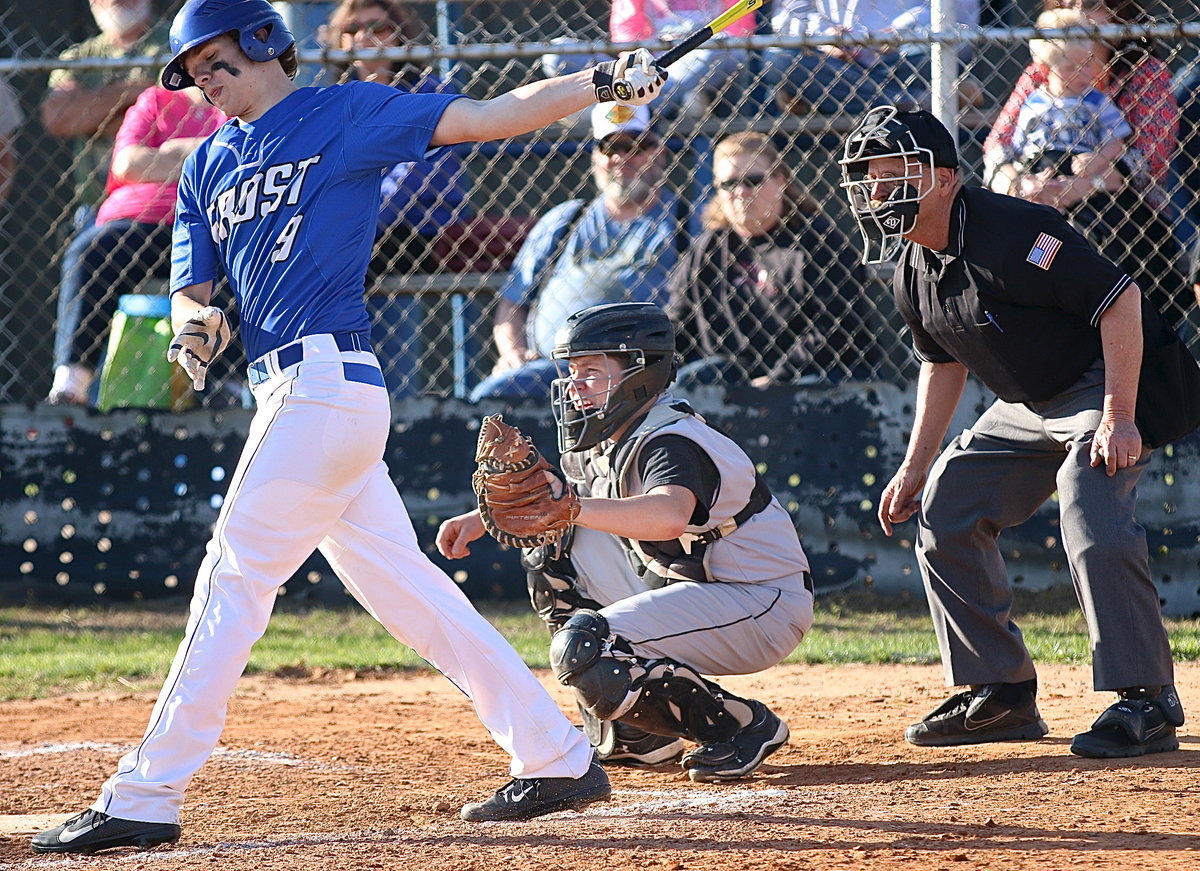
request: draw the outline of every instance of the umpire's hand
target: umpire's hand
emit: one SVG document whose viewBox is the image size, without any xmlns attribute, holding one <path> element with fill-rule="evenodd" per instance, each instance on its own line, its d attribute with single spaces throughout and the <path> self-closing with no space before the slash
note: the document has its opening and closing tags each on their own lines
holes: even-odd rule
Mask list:
<svg viewBox="0 0 1200 871">
<path fill-rule="evenodd" d="M 881 496 L 878 512 L 878 518 L 885 535 L 890 537 L 893 532 L 893 524 L 904 522 L 914 515 L 921 507 L 920 497 L 926 481 L 926 472 L 908 466 L 902 465 L 885 488 Z"/>
<path fill-rule="evenodd" d="M 1144 447 L 1140 433 L 1134 421 L 1111 418 L 1106 415 L 1102 419 L 1095 432 L 1090 446 L 1090 462 L 1092 467 L 1104 466 L 1106 474 L 1111 477 L 1120 469 L 1134 465 L 1138 462 Z"/>
</svg>

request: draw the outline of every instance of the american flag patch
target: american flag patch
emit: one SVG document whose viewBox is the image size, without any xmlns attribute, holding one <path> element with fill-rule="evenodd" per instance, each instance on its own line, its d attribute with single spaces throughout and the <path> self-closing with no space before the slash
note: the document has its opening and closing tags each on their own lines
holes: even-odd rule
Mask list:
<svg viewBox="0 0 1200 871">
<path fill-rule="evenodd" d="M 1056 254 L 1062 244 L 1060 240 L 1045 233 L 1040 233 L 1027 257 L 1027 261 L 1045 270 L 1049 269 Z"/>
</svg>

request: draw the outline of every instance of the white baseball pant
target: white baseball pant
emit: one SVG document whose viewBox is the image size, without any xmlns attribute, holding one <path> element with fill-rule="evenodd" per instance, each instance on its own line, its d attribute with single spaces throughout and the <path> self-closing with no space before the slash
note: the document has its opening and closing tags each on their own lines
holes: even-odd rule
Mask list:
<svg viewBox="0 0 1200 871">
<path fill-rule="evenodd" d="M 392 418 L 377 361 L 353 336 L 324 334 L 308 337 L 265 356 L 250 367 L 258 409 L 197 577 L 186 631 L 140 744 L 122 758 L 92 808 L 117 817 L 148 822 L 177 822 L 187 784 L 214 749 L 224 725 L 228 698 L 246 665 L 252 645 L 264 633 L 279 589 L 318 547 L 347 588 L 390 633 L 436 667 L 469 697 L 494 740 L 512 757 L 510 774 L 522 777 L 579 777 L 588 769 L 593 752 L 583 734 L 572 726 L 504 638 L 474 609 L 459 588 L 426 557 L 382 458 Z"/>
</svg>

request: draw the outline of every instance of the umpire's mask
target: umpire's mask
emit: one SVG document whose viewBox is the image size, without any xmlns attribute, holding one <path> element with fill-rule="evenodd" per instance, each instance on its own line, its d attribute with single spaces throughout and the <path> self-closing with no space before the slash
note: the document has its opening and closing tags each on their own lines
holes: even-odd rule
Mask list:
<svg viewBox="0 0 1200 871">
<path fill-rule="evenodd" d="M 842 170 L 841 187 L 846 191 L 854 217 L 864 241 L 863 264 L 880 263 L 892 258 L 903 240 L 903 236 L 914 228 L 921 201 L 931 188 L 924 180 L 927 168 L 936 167 L 958 168 L 957 152 L 950 132 L 931 114 L 923 110 L 907 111 L 895 106 L 881 106 L 869 110 L 861 122 L 847 137 L 839 164 Z M 875 158 L 895 158 L 904 162 L 902 171 L 882 179 L 868 178 L 869 162 Z M 890 186 L 881 199 L 879 190 Z"/>
<path fill-rule="evenodd" d="M 585 450 L 610 437 L 660 395 L 673 379 L 677 368 L 674 327 L 662 309 L 650 303 L 614 303 L 595 306 L 572 315 L 558 331 L 552 355 L 560 375 L 551 383 L 551 403 L 557 425 L 559 450 L 563 452 Z M 610 384 L 602 403 L 594 396 L 586 406 L 575 394 L 574 380 L 570 375 L 568 361 L 575 356 L 602 355 L 623 357 L 629 362 Z"/>
</svg>

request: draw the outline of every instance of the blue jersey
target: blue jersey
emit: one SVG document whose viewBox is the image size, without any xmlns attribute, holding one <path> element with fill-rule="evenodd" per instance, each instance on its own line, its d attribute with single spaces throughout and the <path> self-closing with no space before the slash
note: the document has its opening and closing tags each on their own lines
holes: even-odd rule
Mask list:
<svg viewBox="0 0 1200 871">
<path fill-rule="evenodd" d="M 364 282 L 379 213 L 382 172 L 398 163 L 425 160 L 433 132 L 455 94 L 407 94 L 381 84 L 353 82 L 330 87 L 297 89 L 253 122 L 231 120 L 199 146 L 184 164 L 173 236 L 171 291 L 227 275 L 238 303 L 243 343 L 250 361 L 307 334 L 370 330 L 364 300 Z"/>
</svg>

